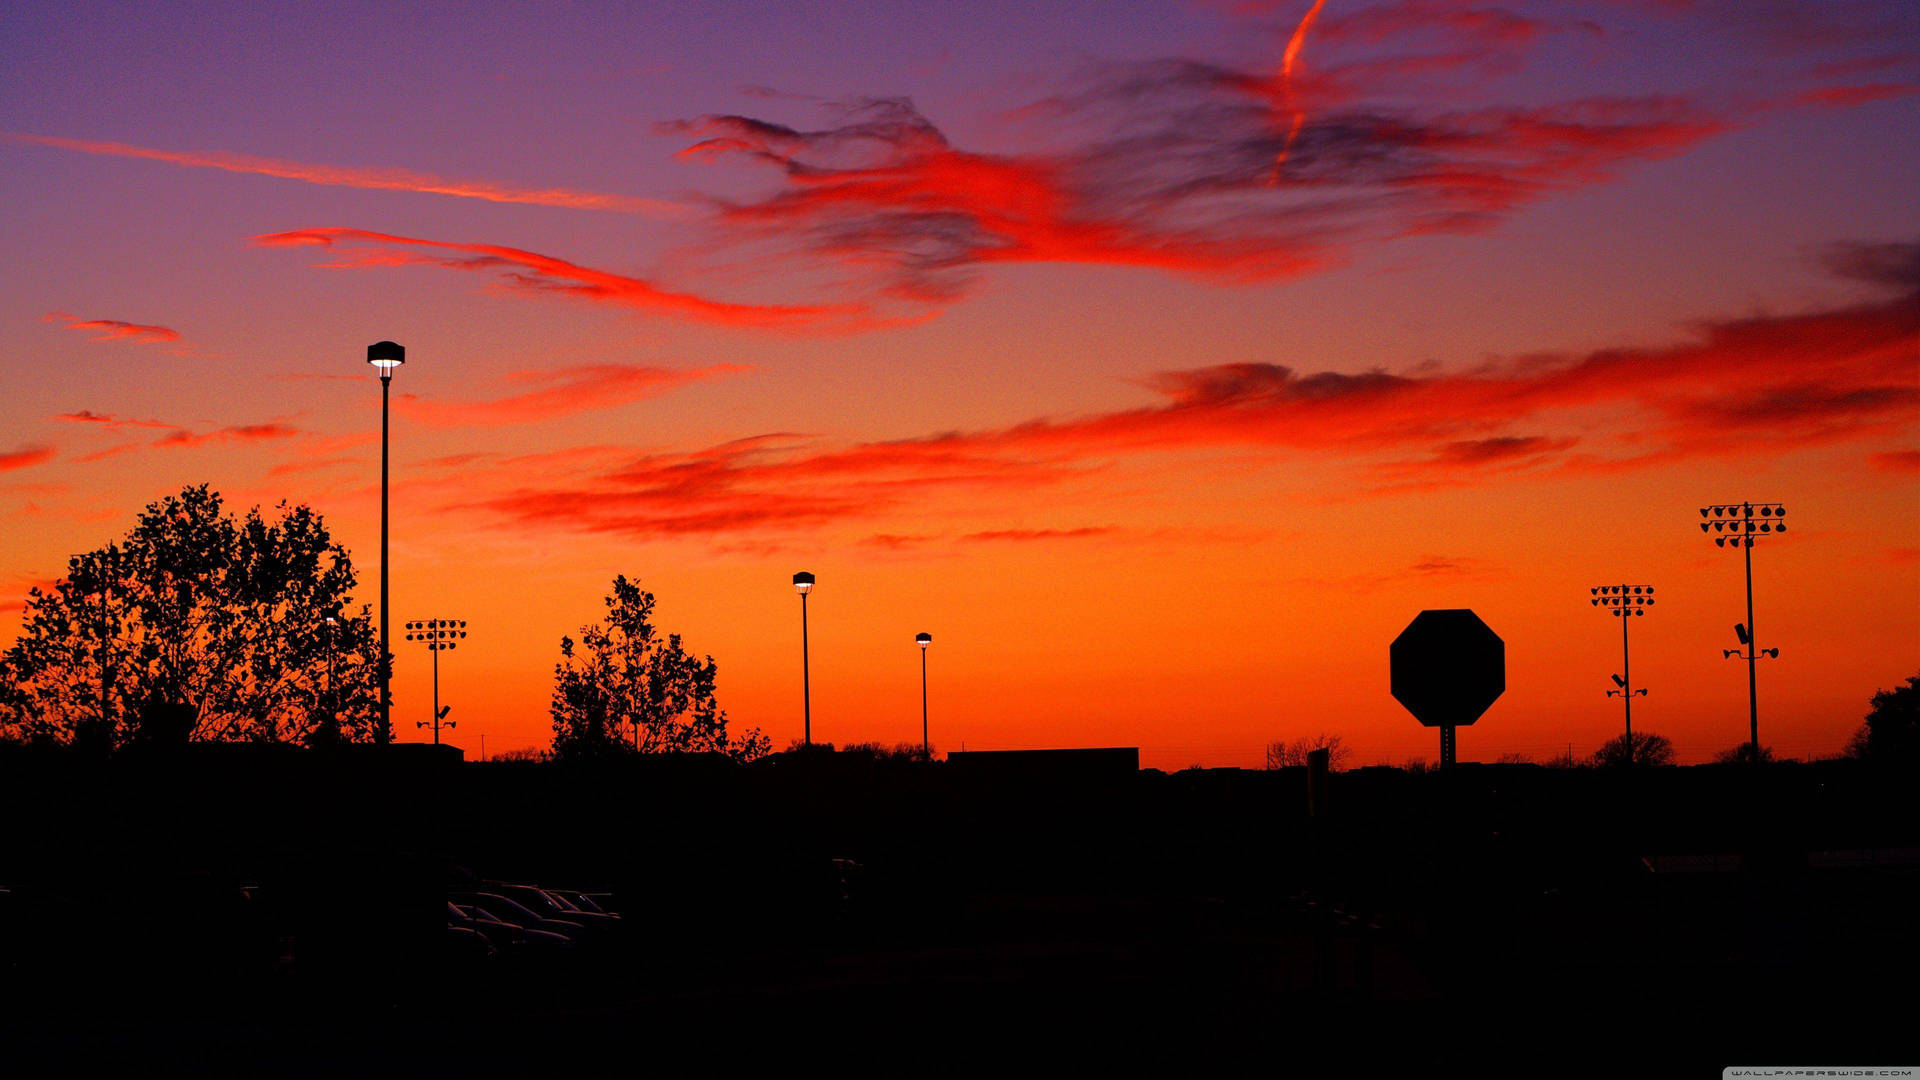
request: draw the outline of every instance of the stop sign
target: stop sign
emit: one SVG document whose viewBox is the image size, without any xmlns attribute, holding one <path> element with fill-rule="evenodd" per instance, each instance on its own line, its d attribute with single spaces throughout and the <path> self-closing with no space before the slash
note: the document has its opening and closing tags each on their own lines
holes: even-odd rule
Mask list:
<svg viewBox="0 0 1920 1080">
<path fill-rule="evenodd" d="M 1443 728 L 1473 724 L 1505 690 L 1504 642 L 1470 609 L 1422 610 L 1390 645 L 1391 694 L 1424 725 Z"/>
</svg>

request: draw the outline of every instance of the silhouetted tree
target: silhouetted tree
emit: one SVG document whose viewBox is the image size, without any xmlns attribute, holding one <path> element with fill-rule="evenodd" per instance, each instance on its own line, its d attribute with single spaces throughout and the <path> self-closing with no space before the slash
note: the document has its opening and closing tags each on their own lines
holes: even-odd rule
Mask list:
<svg viewBox="0 0 1920 1080">
<path fill-rule="evenodd" d="M 769 739 L 754 729 L 738 739 L 729 738 L 725 713 L 716 703 L 717 664 L 710 655 L 701 661 L 686 651 L 678 634 L 662 637 L 652 623 L 655 596 L 619 575 L 605 601 L 609 612 L 605 623 L 582 627 L 579 644 L 563 636 L 551 705 L 554 757 L 562 759 L 598 758 L 634 753 L 683 752 L 721 752 L 742 761 L 765 754 Z"/>
<path fill-rule="evenodd" d="M 851 754 L 869 757 L 878 762 L 909 761 L 926 761 L 931 759 L 920 743 L 902 742 L 889 746 L 879 742 L 864 742 L 846 745 L 840 752 L 844 754 Z"/>
<path fill-rule="evenodd" d="M 1592 757 L 1593 764 L 1600 766 L 1623 765 L 1627 764 L 1659 766 L 1672 764 L 1674 760 L 1674 750 L 1670 740 L 1660 735 L 1643 732 L 1633 732 L 1631 759 L 1628 754 L 1627 734 L 1623 734 L 1603 744 Z"/>
<path fill-rule="evenodd" d="M 1864 750 L 1869 759 L 1889 761 L 1911 761 L 1920 756 L 1920 673 L 1907 679 L 1905 685 L 1875 693 L 1870 700 L 1870 709 L 1865 720 L 1866 736 Z"/>
<path fill-rule="evenodd" d="M 1342 769 L 1350 756 L 1350 749 L 1345 746 L 1340 736 L 1324 733 L 1302 737 L 1296 740 L 1274 742 L 1267 745 L 1265 755 L 1265 768 L 1272 769 L 1307 765 L 1309 752 L 1323 748 L 1329 750 L 1329 769 L 1336 771 Z"/>
<path fill-rule="evenodd" d="M 1758 747 L 1757 752 L 1753 742 L 1743 742 L 1733 747 L 1715 754 L 1714 763 L 1719 764 L 1735 764 L 1740 765 L 1769 764 L 1774 762 L 1775 758 L 1770 748 L 1763 746 Z"/>
<path fill-rule="evenodd" d="M 174 744 L 197 740 L 329 743 L 372 740 L 377 722 L 377 643 L 367 610 L 348 616 L 344 606 L 356 582 L 350 559 L 310 508 L 281 506 L 278 521 L 265 521 L 256 506 L 241 520 L 224 513 L 220 496 L 202 484 L 148 506 L 125 539 L 70 559 L 67 574 L 46 593 L 34 588 L 26 601 L 22 634 L 0 660 L 0 732 L 25 742 L 66 743 L 103 752 L 135 742 Z"/>
<path fill-rule="evenodd" d="M 1842 759 L 1861 760 L 1867 758 L 1869 751 L 1870 729 L 1863 723 L 1850 737 L 1840 756 Z"/>
</svg>

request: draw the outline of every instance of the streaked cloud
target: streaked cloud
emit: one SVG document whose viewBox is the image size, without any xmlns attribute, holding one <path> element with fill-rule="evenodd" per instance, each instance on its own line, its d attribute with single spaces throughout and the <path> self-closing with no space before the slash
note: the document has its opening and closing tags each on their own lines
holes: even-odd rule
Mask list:
<svg viewBox="0 0 1920 1080">
<path fill-rule="evenodd" d="M 172 151 L 128 144 L 19 133 L 0 133 L 0 139 L 88 154 L 143 159 L 181 166 L 267 176 L 327 186 L 420 193 L 497 202 L 636 214 L 659 217 L 684 214 L 687 207 L 670 201 L 560 188 L 526 188 L 476 180 L 459 180 L 394 168 L 357 168 L 299 162 L 237 153 Z"/>
<path fill-rule="evenodd" d="M 141 344 L 164 344 L 177 342 L 182 338 L 178 331 L 162 325 L 142 324 L 113 319 L 85 319 L 63 311 L 53 311 L 42 317 L 44 321 L 62 323 L 66 329 L 88 334 L 90 341 L 103 342 L 120 340 Z"/>
<path fill-rule="evenodd" d="M 0 471 L 12 471 L 44 463 L 52 459 L 56 452 L 53 447 L 42 445 L 25 445 L 10 451 L 0 451 Z"/>
<path fill-rule="evenodd" d="M 617 458 L 604 446 L 572 458 L 573 471 L 554 483 L 506 488 L 482 483 L 458 505 L 526 523 L 639 537 L 810 528 L 843 519 L 876 520 L 945 489 L 1029 492 L 1093 479 L 1122 458 L 1206 448 L 1251 451 L 1257 460 L 1279 462 L 1304 455 L 1348 466 L 1326 489 L 1336 496 L 1378 496 L 1516 478 L 1639 469 L 1697 459 L 1789 453 L 1808 446 L 1900 436 L 1920 418 L 1920 276 L 1895 296 L 1795 314 L 1752 316 L 1695 324 L 1679 343 L 1490 361 L 1469 370 L 1303 372 L 1271 363 L 1236 363 L 1161 372 L 1141 381 L 1158 403 L 1076 417 L 1030 419 L 1010 426 L 834 447 L 804 435 L 763 435 L 688 453 L 653 452 Z M 1098 533 L 1054 530 L 982 530 L 963 540 L 1061 539 Z M 470 458 L 445 465 L 474 477 L 527 474 L 496 459 Z M 867 542 L 898 550 L 929 540 L 925 534 L 880 532 Z M 1897 246 L 1884 246 L 1871 265 L 1887 265 Z M 1896 453 L 1886 467 L 1905 467 Z"/>
<path fill-rule="evenodd" d="M 495 280 L 511 291 L 611 304 L 706 323 L 757 329 L 805 328 L 830 329 L 863 321 L 863 309 L 854 305 L 763 305 L 720 301 L 663 287 L 647 280 L 588 267 L 543 254 L 499 245 L 449 242 L 334 227 L 320 227 L 256 236 L 253 243 L 265 247 L 319 247 L 333 253 L 332 260 L 319 265 L 332 269 L 363 269 L 421 265 L 495 274 Z"/>
<path fill-rule="evenodd" d="M 603 364 L 521 372 L 508 376 L 508 381 L 524 390 L 489 400 L 469 402 L 443 402 L 403 394 L 395 404 L 398 412 L 413 419 L 435 426 L 471 425 L 490 426 L 529 423 L 594 410 L 611 408 L 668 392 L 691 383 L 739 374 L 751 369 L 743 365 L 723 364 L 694 369 L 677 369 L 617 364 Z"/>
</svg>

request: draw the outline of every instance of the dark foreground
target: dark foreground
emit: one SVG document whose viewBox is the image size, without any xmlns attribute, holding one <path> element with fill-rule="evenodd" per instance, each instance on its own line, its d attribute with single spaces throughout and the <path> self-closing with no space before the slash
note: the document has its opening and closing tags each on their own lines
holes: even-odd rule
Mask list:
<svg viewBox="0 0 1920 1080">
<path fill-rule="evenodd" d="M 1920 832 L 1902 776 L 1849 763 L 1612 772 L 1466 766 L 1449 776 L 1366 770 L 1334 775 L 1323 814 L 1310 815 L 1304 772 L 1139 772 L 1029 763 L 1017 772 L 808 758 L 743 770 L 712 761 L 647 761 L 600 769 L 464 764 L 411 751 L 328 758 L 269 748 L 207 748 L 205 754 L 89 763 L 38 755 L 0 758 L 7 841 L 0 849 L 0 1033 L 14 1067 L 65 1074 L 99 1062 L 150 1071 L 343 1074 L 524 1074 L 797 1065 L 860 1073 L 1167 1061 L 1189 1070 L 1356 1075 L 1447 1067 L 1474 1075 L 1719 1076 L 1722 1065 L 1910 1064 L 1920 898 Z M 482 878 L 598 892 L 622 915 L 611 929 L 563 949 L 478 951 L 448 938 L 445 903 Z"/>
</svg>

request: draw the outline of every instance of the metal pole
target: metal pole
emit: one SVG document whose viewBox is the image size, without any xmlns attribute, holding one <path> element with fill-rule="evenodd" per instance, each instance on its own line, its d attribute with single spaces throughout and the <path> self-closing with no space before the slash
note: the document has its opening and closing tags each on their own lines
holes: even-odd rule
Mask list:
<svg viewBox="0 0 1920 1080">
<path fill-rule="evenodd" d="M 1628 641 L 1628 627 L 1632 613 L 1631 609 L 1622 608 L 1620 613 L 1623 635 L 1623 702 L 1625 710 L 1627 764 L 1631 766 L 1634 761 L 1634 750 L 1631 738 L 1631 701 L 1633 696 L 1630 666 L 1630 653 Z"/>
<path fill-rule="evenodd" d="M 1746 657 L 1749 667 L 1750 719 L 1750 741 L 1755 761 L 1759 760 L 1760 746 L 1757 733 L 1757 660 L 1758 656 L 1757 635 L 1754 619 L 1751 556 L 1754 538 L 1751 532 L 1741 534 L 1745 562 L 1748 640 Z M 1752 529 L 1752 504 L 1748 503 L 1744 505 L 1743 529 Z"/>
<path fill-rule="evenodd" d="M 803 655 L 803 745 L 811 746 L 810 729 L 810 678 L 807 634 L 806 603 L 807 595 L 803 591 L 801 595 L 802 603 Z"/>
<path fill-rule="evenodd" d="M 107 561 L 103 557 L 101 569 L 101 641 L 100 650 L 101 672 L 101 729 L 107 733 L 110 747 L 112 733 L 110 721 L 110 689 L 112 677 L 109 641 L 111 633 L 109 587 Z"/>
<path fill-rule="evenodd" d="M 379 742 L 384 745 L 393 741 L 390 717 L 389 584 L 389 549 L 388 540 L 389 518 L 389 414 L 388 406 L 391 375 L 388 368 L 383 368 L 381 377 L 382 391 L 381 524 L 381 620 L 379 670 L 380 676 L 380 719 Z"/>
<path fill-rule="evenodd" d="M 430 649 L 433 659 L 433 735 L 434 745 L 439 745 L 440 739 L 440 715 L 438 693 L 438 643 L 435 643 Z"/>
<path fill-rule="evenodd" d="M 927 686 L 927 648 L 921 647 L 922 660 L 923 690 L 923 756 L 930 760 L 930 743 L 928 735 Z"/>
</svg>

